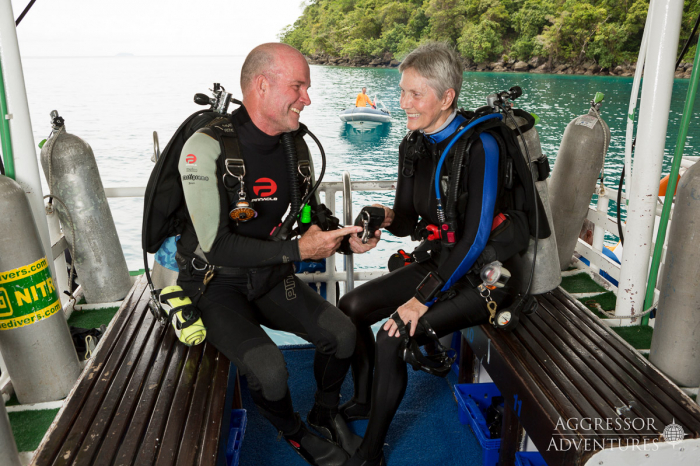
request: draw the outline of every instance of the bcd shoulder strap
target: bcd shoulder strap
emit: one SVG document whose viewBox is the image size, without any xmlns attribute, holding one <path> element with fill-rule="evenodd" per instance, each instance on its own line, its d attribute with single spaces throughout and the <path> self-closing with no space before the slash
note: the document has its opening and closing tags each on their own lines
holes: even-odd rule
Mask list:
<svg viewBox="0 0 700 466">
<path fill-rule="evenodd" d="M 220 143 L 221 155 L 217 161 L 218 170 L 224 187 L 229 195 L 229 201 L 233 201 L 238 192 L 238 184 L 229 180 L 245 176 L 245 162 L 240 148 L 238 136 L 232 118 L 238 111 L 238 109 L 228 115 L 216 118 L 203 128 L 197 131 L 212 137 Z M 309 150 L 303 138 L 306 127 L 302 124 L 295 134 L 295 142 L 298 160 L 297 175 L 302 179 L 312 180 L 313 176 L 313 166 L 311 162 Z"/>
</svg>

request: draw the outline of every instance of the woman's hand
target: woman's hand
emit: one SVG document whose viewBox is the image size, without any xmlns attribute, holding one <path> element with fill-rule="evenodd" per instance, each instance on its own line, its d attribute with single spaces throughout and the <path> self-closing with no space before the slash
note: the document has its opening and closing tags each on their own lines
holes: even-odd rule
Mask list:
<svg viewBox="0 0 700 466">
<path fill-rule="evenodd" d="M 349 239 L 350 247 L 353 253 L 358 254 L 364 253 L 376 247 L 380 239 L 381 234 L 380 230 L 376 230 L 374 238 L 369 238 L 367 243 L 363 245 L 361 238 L 354 234 L 350 235 Z"/>
<path fill-rule="evenodd" d="M 394 211 L 390 208 L 386 206 L 379 204 L 373 204 L 372 207 L 380 207 L 384 209 L 384 214 L 385 214 L 383 223 L 381 224 L 380 228 L 385 228 L 391 225 L 392 222 L 395 216 L 395 215 Z"/>
<path fill-rule="evenodd" d="M 414 297 L 397 309 L 399 315 L 406 326 L 409 327 L 409 335 L 414 336 L 418 320 L 426 313 L 429 308 L 420 302 Z M 391 317 L 383 326 L 384 330 L 387 330 L 390 337 L 394 336 L 399 337 L 401 336 L 396 323 Z"/>
</svg>

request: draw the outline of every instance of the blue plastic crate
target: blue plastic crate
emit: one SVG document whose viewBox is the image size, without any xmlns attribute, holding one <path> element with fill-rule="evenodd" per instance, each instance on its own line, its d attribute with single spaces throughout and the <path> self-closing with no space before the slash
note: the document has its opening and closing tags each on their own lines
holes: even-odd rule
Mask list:
<svg viewBox="0 0 700 466">
<path fill-rule="evenodd" d="M 239 457 L 247 422 L 247 414 L 245 409 L 233 409 L 231 413 L 229 436 L 226 451 L 226 456 L 227 466 L 237 466 L 239 462 Z"/>
<path fill-rule="evenodd" d="M 472 430 L 476 436 L 483 450 L 483 466 L 496 466 L 498 462 L 501 439 L 491 439 L 484 415 L 484 413 L 491 404 L 491 399 L 495 396 L 500 396 L 500 392 L 493 383 L 485 383 L 483 384 L 461 384 L 455 385 L 455 395 L 457 399 L 459 407 L 459 418 L 461 423 L 470 425 Z"/>
<path fill-rule="evenodd" d="M 515 458 L 515 466 L 547 466 L 546 462 L 543 459 L 539 452 L 517 452 Z"/>
</svg>

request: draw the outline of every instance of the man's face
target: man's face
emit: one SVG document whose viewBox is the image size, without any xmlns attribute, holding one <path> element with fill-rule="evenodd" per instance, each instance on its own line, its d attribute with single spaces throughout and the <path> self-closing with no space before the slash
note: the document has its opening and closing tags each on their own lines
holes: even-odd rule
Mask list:
<svg viewBox="0 0 700 466">
<path fill-rule="evenodd" d="M 284 53 L 276 58 L 276 66 L 274 70 L 264 74 L 268 84 L 267 91 L 264 102 L 264 114 L 269 124 L 270 129 L 275 135 L 296 130 L 299 128 L 300 113 L 306 106 L 311 104 L 308 92 L 310 85 L 310 71 L 306 60 L 299 54 Z"/>
<path fill-rule="evenodd" d="M 366 94 L 366 89 L 364 86 L 362 89 L 362 93 L 365 94 Z"/>
</svg>

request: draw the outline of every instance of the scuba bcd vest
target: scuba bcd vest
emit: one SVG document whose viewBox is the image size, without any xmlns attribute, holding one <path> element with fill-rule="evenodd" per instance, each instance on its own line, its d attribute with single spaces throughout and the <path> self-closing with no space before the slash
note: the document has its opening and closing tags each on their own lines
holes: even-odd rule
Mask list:
<svg viewBox="0 0 700 466">
<path fill-rule="evenodd" d="M 178 170 L 178 163 L 182 149 L 187 139 L 197 132 L 204 132 L 220 142 L 221 154 L 217 160 L 217 176 L 222 180 L 230 205 L 245 197 L 241 182 L 245 174 L 245 161 L 241 154 L 236 132 L 231 120 L 232 114 L 222 114 L 209 110 L 196 112 L 182 123 L 163 151 L 152 172 L 146 188 L 143 225 L 142 230 L 142 245 L 144 252 L 156 253 L 166 238 L 179 234 L 183 231 L 187 216 L 181 177 Z M 308 192 L 313 176 L 313 169 L 308 148 L 302 138 L 307 129 L 302 123 L 299 129 L 292 134 L 298 160 L 297 166 L 293 168 L 298 186 L 302 185 Z M 316 206 L 315 196 L 311 196 L 311 204 Z"/>
<path fill-rule="evenodd" d="M 542 202 L 533 191 L 534 182 L 530 166 L 520 151 L 515 131 L 498 118 L 489 118 L 469 129 L 454 143 L 454 149 L 448 152 L 439 177 L 444 206 L 444 223 L 436 228 L 424 220 L 419 223 L 413 236 L 413 240 L 441 240 L 441 249 L 449 250 L 461 233 L 458 229 L 467 206 L 468 194 L 463 188 L 463 181 L 468 175 L 470 148 L 482 133 L 487 133 L 495 139 L 498 152 L 498 187 L 494 216 L 496 220 L 485 248 L 474 264 L 475 269 L 497 260 L 503 262 L 528 246 L 514 240 L 519 230 L 525 230 L 534 237 L 536 222 L 539 218 L 539 238 L 547 238 L 551 234 Z M 428 144 L 426 135 L 418 131 L 410 131 L 404 139 L 404 154 L 402 176 L 413 177 L 416 162 L 422 158 L 438 155 L 435 144 Z M 457 112 L 466 120 L 458 127 L 455 134 L 485 114 L 461 109 Z M 528 122 L 519 129 L 524 132 L 534 127 L 534 118 L 524 110 L 512 109 L 515 114 Z M 545 157 L 541 163 L 547 167 L 536 167 L 540 179 L 546 179 L 548 172 L 548 163 Z M 535 203 L 539 204 L 539 215 L 535 215 Z M 489 147 L 484 144 L 484 150 L 488 152 Z M 451 232 L 449 238 L 444 232 Z M 415 259 L 420 261 L 420 255 Z"/>
</svg>

